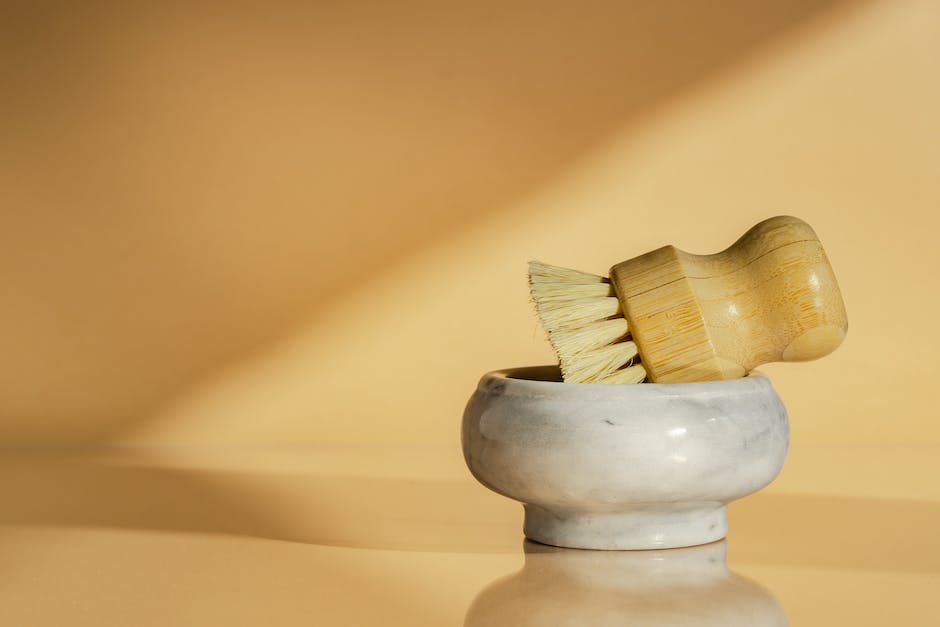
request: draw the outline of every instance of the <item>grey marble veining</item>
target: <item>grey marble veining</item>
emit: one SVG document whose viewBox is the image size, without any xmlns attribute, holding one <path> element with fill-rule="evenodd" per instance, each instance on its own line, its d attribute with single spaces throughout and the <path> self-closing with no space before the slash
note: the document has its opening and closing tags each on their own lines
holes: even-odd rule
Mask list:
<svg viewBox="0 0 940 627">
<path fill-rule="evenodd" d="M 537 367 L 494 372 L 484 375 L 465 409 L 462 432 L 464 456 L 473 475 L 489 488 L 525 504 L 525 536 L 555 546 L 601 549 L 640 549 L 688 546 L 719 540 L 727 534 L 725 504 L 766 486 L 781 470 L 788 446 L 788 422 L 785 408 L 766 377 L 756 373 L 744 378 L 717 382 L 630 385 L 560 384 L 556 367 Z"/>
</svg>

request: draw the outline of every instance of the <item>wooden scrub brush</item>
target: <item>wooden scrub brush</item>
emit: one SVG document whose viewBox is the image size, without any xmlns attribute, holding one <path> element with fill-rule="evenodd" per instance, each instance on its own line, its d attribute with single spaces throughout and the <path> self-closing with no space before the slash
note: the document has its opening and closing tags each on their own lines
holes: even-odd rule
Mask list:
<svg viewBox="0 0 940 627">
<path fill-rule="evenodd" d="M 539 316 L 557 354 L 565 383 L 594 383 L 685 382 L 738 378 L 765 362 L 810 360 L 826 355 L 840 345 L 847 330 L 847 317 L 838 284 L 819 239 L 809 225 L 795 217 L 779 216 L 758 223 L 726 250 L 712 255 L 692 255 L 669 245 L 611 267 L 608 278 L 533 261 L 528 265 L 531 293 Z"/>
</svg>

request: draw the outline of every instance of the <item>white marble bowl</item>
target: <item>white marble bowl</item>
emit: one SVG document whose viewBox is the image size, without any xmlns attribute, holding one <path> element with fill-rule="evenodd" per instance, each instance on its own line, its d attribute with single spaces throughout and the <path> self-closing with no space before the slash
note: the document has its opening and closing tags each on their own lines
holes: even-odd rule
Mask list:
<svg viewBox="0 0 940 627">
<path fill-rule="evenodd" d="M 488 488 L 525 504 L 524 535 L 538 542 L 561 547 L 603 549 L 643 549 L 691 546 L 719 540 L 727 534 L 726 503 L 764 487 L 778 475 L 787 453 L 789 432 L 786 410 L 767 378 L 757 373 L 735 380 L 696 383 L 619 385 L 561 383 L 557 367 L 532 367 L 493 372 L 484 375 L 465 409 L 462 431 L 463 455 L 472 474 Z"/>
</svg>

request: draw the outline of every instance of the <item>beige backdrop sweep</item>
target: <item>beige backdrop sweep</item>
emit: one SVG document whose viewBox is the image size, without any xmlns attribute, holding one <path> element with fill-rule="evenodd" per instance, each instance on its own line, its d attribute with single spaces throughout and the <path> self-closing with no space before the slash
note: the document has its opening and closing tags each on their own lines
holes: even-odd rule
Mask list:
<svg viewBox="0 0 940 627">
<path fill-rule="evenodd" d="M 931 0 L 723 2 L 480 3 L 264 3 L 219 7 L 198 3 L 132 9 L 125 3 L 7 8 L 0 26 L 0 441 L 10 444 L 41 442 L 427 444 L 456 449 L 462 405 L 484 370 L 552 360 L 526 297 L 525 264 L 530 257 L 601 273 L 611 264 L 669 242 L 693 252 L 716 252 L 761 218 L 789 212 L 815 225 L 840 279 L 851 323 L 844 347 L 822 361 L 765 367 L 790 410 L 795 443 L 940 444 L 940 408 L 936 387 L 940 310 L 936 278 L 940 265 L 940 3 Z"/>
</svg>

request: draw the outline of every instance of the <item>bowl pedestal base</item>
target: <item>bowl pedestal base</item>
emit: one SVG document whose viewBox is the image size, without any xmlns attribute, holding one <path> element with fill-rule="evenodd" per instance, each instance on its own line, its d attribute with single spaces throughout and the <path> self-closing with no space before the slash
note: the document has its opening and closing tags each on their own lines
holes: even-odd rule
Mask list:
<svg viewBox="0 0 940 627">
<path fill-rule="evenodd" d="M 524 534 L 530 539 L 543 544 L 568 548 L 618 550 L 656 549 L 684 547 L 709 543 L 724 538 L 727 533 L 726 506 L 719 502 L 634 505 L 627 510 L 603 512 L 567 511 L 563 508 L 551 509 L 531 504 L 525 504 Z"/>
</svg>

